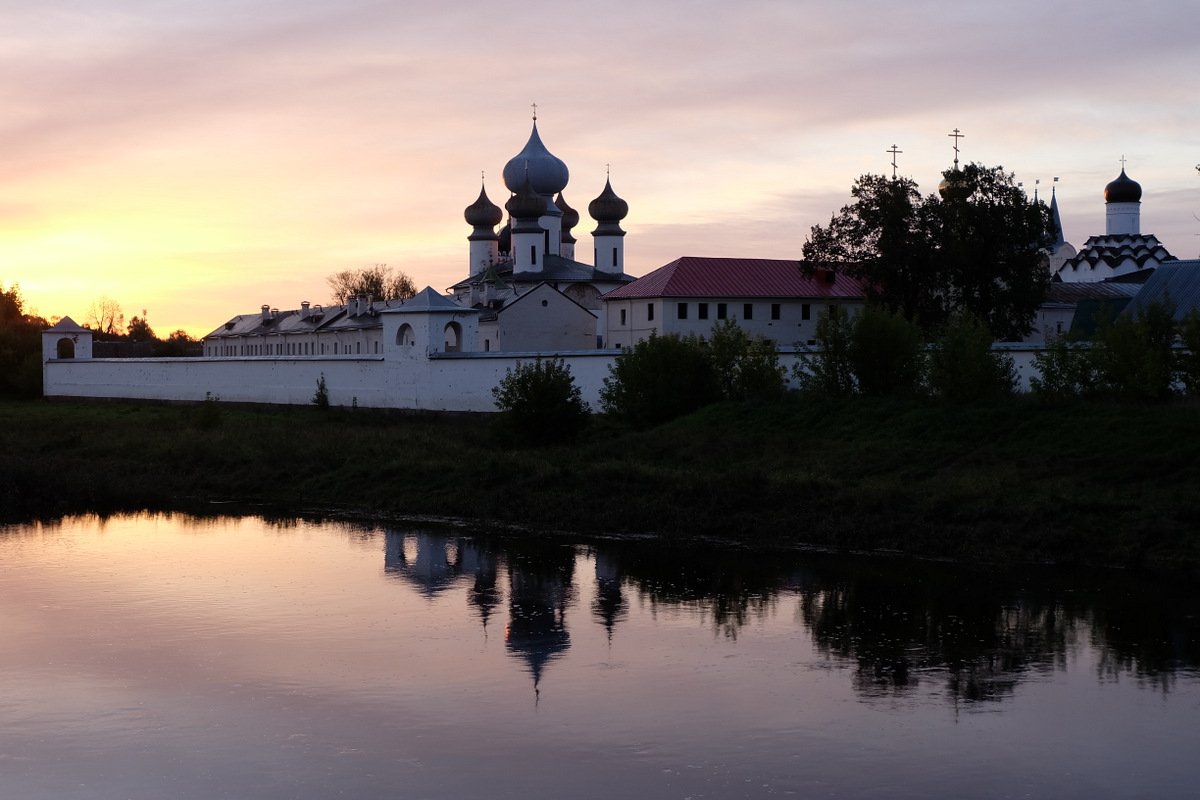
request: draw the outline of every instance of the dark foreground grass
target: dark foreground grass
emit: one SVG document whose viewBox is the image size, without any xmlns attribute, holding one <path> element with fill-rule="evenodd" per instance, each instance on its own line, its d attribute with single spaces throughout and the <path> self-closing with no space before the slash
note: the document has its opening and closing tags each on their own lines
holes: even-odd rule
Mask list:
<svg viewBox="0 0 1200 800">
<path fill-rule="evenodd" d="M 498 447 L 486 416 L 428 415 L 287 408 L 50 402 L 0 403 L 0 514 L 10 520 L 75 512 L 175 508 L 222 499 L 261 502 L 297 511 L 337 511 L 363 515 L 455 516 L 490 524 L 595 534 L 647 534 L 678 539 L 714 539 L 767 548 L 807 545 L 848 550 L 895 550 L 929 557 L 993 561 L 1047 561 L 1196 568 L 1200 557 L 1200 408 L 1188 405 L 1133 407 L 1105 404 L 1049 406 L 1026 400 L 963 408 L 912 401 L 793 401 L 771 406 L 719 405 L 645 433 L 630 431 L 600 418 L 575 445 L 523 450 Z"/>
</svg>

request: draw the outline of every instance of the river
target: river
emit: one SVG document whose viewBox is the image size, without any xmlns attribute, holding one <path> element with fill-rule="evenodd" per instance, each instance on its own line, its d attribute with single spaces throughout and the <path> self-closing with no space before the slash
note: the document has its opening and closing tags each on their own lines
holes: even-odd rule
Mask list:
<svg viewBox="0 0 1200 800">
<path fill-rule="evenodd" d="M 11 798 L 615 798 L 835 798 L 1175 797 L 1194 794 L 1200 778 L 1200 598 L 1192 578 L 1028 567 L 1008 570 L 810 553 L 763 554 L 717 547 L 487 536 L 466 528 L 413 524 L 393 527 L 258 517 L 141 514 L 103 518 L 87 515 L 0 530 L 0 797 Z"/>
</svg>

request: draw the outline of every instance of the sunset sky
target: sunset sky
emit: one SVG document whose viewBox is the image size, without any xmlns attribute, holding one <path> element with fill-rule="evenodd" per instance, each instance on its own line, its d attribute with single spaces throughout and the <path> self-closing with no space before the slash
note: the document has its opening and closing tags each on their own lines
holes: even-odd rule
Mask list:
<svg viewBox="0 0 1200 800">
<path fill-rule="evenodd" d="M 628 201 L 626 270 L 639 276 L 681 255 L 796 258 L 811 226 L 826 223 L 862 172 L 891 173 L 889 147 L 898 145 L 900 170 L 931 192 L 953 157 L 950 130 L 963 130 L 962 158 L 1012 170 L 1031 192 L 1037 178 L 1045 196 L 1055 175 L 1067 238 L 1077 246 L 1104 229 L 1103 188 L 1126 158 L 1128 174 L 1143 185 L 1142 232 L 1156 234 L 1178 258 L 1200 253 L 1200 50 L 1195 43 L 1200 17 L 1195 0 L 961 2 L 618 0 L 598 4 L 319 0 L 0 0 L 0 285 L 19 283 L 29 307 L 46 317 L 69 315 L 83 323 L 94 299 L 111 296 L 130 317 L 145 310 L 160 336 L 178 328 L 202 336 L 235 313 L 329 301 L 325 276 L 340 269 L 386 263 L 441 291 L 468 272 L 468 228 L 461 213 L 478 195 L 481 171 L 493 202 L 504 202 L 501 168 L 527 141 L 533 101 L 543 142 L 572 170 L 565 197 L 585 217 L 576 231 L 582 255 L 591 251 L 586 204 L 602 190 L 608 163 L 615 191 Z"/>
</svg>

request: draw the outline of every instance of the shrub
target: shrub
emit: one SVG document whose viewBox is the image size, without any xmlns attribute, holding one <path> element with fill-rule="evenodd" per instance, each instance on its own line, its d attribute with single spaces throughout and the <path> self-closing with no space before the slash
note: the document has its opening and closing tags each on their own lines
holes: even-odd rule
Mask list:
<svg viewBox="0 0 1200 800">
<path fill-rule="evenodd" d="M 924 371 L 925 353 L 920 329 L 900 314 L 876 307 L 868 307 L 853 322 L 847 355 L 861 394 L 876 396 L 916 392 L 921 386 Z"/>
<path fill-rule="evenodd" d="M 602 409 L 639 426 L 652 426 L 688 413 L 716 400 L 720 396 L 712 363 L 702 342 L 697 337 L 661 336 L 653 335 L 621 353 L 611 367 L 600 394 Z"/>
<path fill-rule="evenodd" d="M 721 396 L 728 400 L 777 400 L 785 391 L 784 372 L 779 363 L 778 353 L 774 343 L 763 337 L 750 337 L 733 319 L 715 324 L 707 346 L 707 353 L 713 368 L 714 378 Z"/>
<path fill-rule="evenodd" d="M 316 384 L 316 390 L 311 402 L 322 410 L 328 410 L 330 407 L 330 401 L 325 377 L 322 372 Z"/>
<path fill-rule="evenodd" d="M 510 442 L 538 445 L 574 440 L 587 424 L 590 409 L 585 402 L 568 366 L 560 357 L 544 360 L 539 357 L 532 362 L 518 362 L 491 391 L 500 412 L 496 419 L 497 430 Z"/>
<path fill-rule="evenodd" d="M 1053 400 L 1069 399 L 1093 395 L 1097 392 L 1099 383 L 1094 349 L 1088 345 L 1072 341 L 1066 337 L 1060 337 L 1048 344 L 1043 351 L 1034 356 L 1035 374 L 1029 382 L 1033 393 L 1042 399 Z"/>
<path fill-rule="evenodd" d="M 1015 369 L 1011 357 L 993 352 L 993 338 L 987 325 L 972 314 L 957 313 L 951 317 L 942 336 L 934 345 L 930 359 L 929 380 L 931 388 L 937 395 L 953 403 L 966 403 L 1013 393 L 1016 384 Z"/>
<path fill-rule="evenodd" d="M 1168 398 L 1173 392 L 1174 370 L 1174 303 L 1167 301 L 1162 303 L 1153 303 L 1140 310 L 1136 317 L 1122 315 L 1100 329 L 1097 335 L 1096 364 L 1102 387 L 1108 393 L 1120 399 L 1138 401 L 1155 401 Z"/>
<path fill-rule="evenodd" d="M 800 359 L 794 369 L 794 375 L 803 390 L 817 394 L 834 397 L 843 397 L 852 394 L 856 387 L 849 355 L 854 323 L 845 311 L 835 305 L 819 316 L 816 329 L 817 352 Z"/>
</svg>

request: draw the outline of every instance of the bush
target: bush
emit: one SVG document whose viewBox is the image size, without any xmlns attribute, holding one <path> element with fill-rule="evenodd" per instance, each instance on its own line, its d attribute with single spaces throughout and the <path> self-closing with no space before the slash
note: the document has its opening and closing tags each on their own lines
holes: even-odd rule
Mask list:
<svg viewBox="0 0 1200 800">
<path fill-rule="evenodd" d="M 311 401 L 318 408 L 322 410 L 328 410 L 330 407 L 330 400 L 325 377 L 322 372 L 316 384 L 316 390 Z"/>
<path fill-rule="evenodd" d="M 715 324 L 706 347 L 720 395 L 726 400 L 774 400 L 782 396 L 785 388 L 783 368 L 779 364 L 778 352 L 773 342 L 763 337 L 750 337 L 733 319 Z"/>
<path fill-rule="evenodd" d="M 652 426 L 691 412 L 718 399 L 720 395 L 713 366 L 702 341 L 696 337 L 662 336 L 653 335 L 619 354 L 600 392 L 602 410 L 620 417 L 638 426 Z"/>
<path fill-rule="evenodd" d="M 859 389 L 863 395 L 879 396 L 903 393 L 915 393 L 920 389 L 924 373 L 925 353 L 920 329 L 900 314 L 876 307 L 868 307 L 853 322 L 847 355 Z"/>
<path fill-rule="evenodd" d="M 532 362 L 518 362 L 492 390 L 496 405 L 500 412 L 496 419 L 497 430 L 511 443 L 523 443 L 539 445 L 574 440 L 587 424 L 590 409 L 582 399 L 581 391 L 575 383 L 569 367 L 560 357 L 544 360 L 539 357 Z"/>
<path fill-rule="evenodd" d="M 1095 352 L 1091 346 L 1072 341 L 1066 337 L 1061 337 L 1048 344 L 1045 350 L 1034 356 L 1035 374 L 1029 382 L 1033 393 L 1042 399 L 1051 400 L 1064 400 L 1094 395 L 1098 391 L 1099 381 L 1096 366 Z"/>
<path fill-rule="evenodd" d="M 1156 401 L 1166 399 L 1173 394 L 1174 370 L 1174 304 L 1169 301 L 1162 303 L 1153 303 L 1140 310 L 1136 317 L 1121 315 L 1098 331 L 1095 352 L 1096 365 L 1103 390 L 1119 399 L 1137 401 Z"/>
<path fill-rule="evenodd" d="M 796 364 L 793 374 L 804 391 L 831 397 L 843 397 L 854 393 L 856 386 L 850 359 L 850 347 L 855 323 L 844 310 L 835 305 L 819 316 L 816 328 L 816 337 L 818 352 L 801 358 Z"/>
<path fill-rule="evenodd" d="M 993 352 L 991 332 L 986 324 L 971 314 L 957 313 L 951 317 L 941 338 L 935 344 L 930 357 L 929 382 L 935 394 L 953 403 L 967 403 L 997 396 L 1012 394 L 1016 384 L 1015 369 L 1011 357 Z"/>
</svg>

